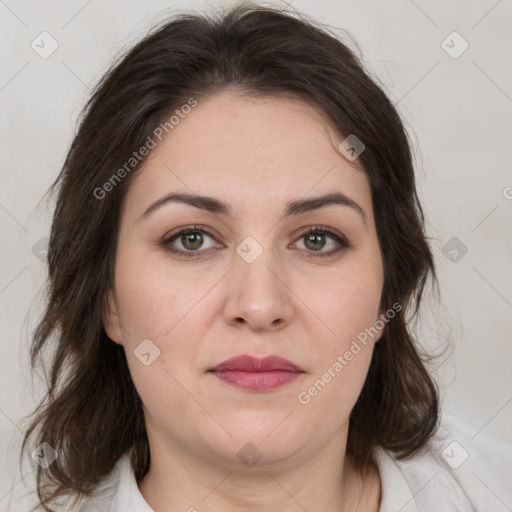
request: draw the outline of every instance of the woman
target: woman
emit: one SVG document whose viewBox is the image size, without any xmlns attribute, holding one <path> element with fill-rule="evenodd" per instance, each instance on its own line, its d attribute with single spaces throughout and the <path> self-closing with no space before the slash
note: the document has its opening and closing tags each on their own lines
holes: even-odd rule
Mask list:
<svg viewBox="0 0 512 512">
<path fill-rule="evenodd" d="M 131 50 L 104 78 L 90 99 L 62 171 L 53 188 L 58 192 L 49 248 L 49 302 L 31 347 L 34 366 L 46 349 L 53 349 L 48 393 L 29 427 L 24 443 L 37 471 L 37 508 L 45 510 L 160 511 L 300 510 L 375 511 L 492 510 L 494 496 L 475 487 L 459 469 L 464 461 L 464 433 L 439 430 L 439 394 L 407 325 L 419 306 L 428 277 L 436 278 L 433 258 L 426 239 L 407 137 L 396 110 L 350 50 L 325 29 L 303 17 L 261 7 L 244 5 L 216 18 L 185 14 L 163 24 Z"/>
</svg>

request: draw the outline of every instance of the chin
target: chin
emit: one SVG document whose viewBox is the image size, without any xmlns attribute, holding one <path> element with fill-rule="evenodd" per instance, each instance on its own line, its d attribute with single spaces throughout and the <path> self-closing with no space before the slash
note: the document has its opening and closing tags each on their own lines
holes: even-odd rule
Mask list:
<svg viewBox="0 0 512 512">
<path fill-rule="evenodd" d="M 211 440 L 211 432 L 205 432 L 204 444 L 209 445 L 217 460 L 234 470 L 246 469 L 275 470 L 296 464 L 296 459 L 298 455 L 311 447 L 311 433 L 306 431 L 303 424 L 300 428 L 292 419 L 293 413 L 288 420 L 282 421 L 287 416 L 282 411 L 269 413 L 243 411 L 243 417 L 232 421 L 224 420 L 223 425 L 234 436 L 223 435 Z"/>
</svg>

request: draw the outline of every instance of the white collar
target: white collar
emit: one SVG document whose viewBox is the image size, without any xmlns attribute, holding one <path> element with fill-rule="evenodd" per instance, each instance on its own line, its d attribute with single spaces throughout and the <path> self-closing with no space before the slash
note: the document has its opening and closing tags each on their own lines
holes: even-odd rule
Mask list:
<svg viewBox="0 0 512 512">
<path fill-rule="evenodd" d="M 381 482 L 381 504 L 378 512 L 418 512 L 418 510 L 415 499 L 402 471 L 393 458 L 385 449 L 380 446 L 374 446 L 372 450 L 377 464 Z"/>
<path fill-rule="evenodd" d="M 155 512 L 145 500 L 138 487 L 128 454 L 124 454 L 119 460 L 116 465 L 119 472 L 119 484 L 111 506 L 110 512 Z"/>
</svg>

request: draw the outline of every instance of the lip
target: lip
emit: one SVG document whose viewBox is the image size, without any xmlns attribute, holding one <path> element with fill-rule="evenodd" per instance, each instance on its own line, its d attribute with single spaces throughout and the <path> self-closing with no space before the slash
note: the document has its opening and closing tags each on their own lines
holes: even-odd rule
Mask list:
<svg viewBox="0 0 512 512">
<path fill-rule="evenodd" d="M 298 378 L 300 374 L 305 373 L 302 369 L 288 360 L 277 356 L 268 356 L 261 359 L 248 355 L 243 355 L 230 358 L 208 371 L 224 382 L 243 389 L 255 391 L 266 391 L 278 388 Z"/>
</svg>

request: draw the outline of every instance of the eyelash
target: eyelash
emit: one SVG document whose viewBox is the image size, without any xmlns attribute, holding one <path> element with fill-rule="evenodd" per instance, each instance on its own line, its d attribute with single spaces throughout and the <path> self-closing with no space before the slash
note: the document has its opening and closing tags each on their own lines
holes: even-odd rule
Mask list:
<svg viewBox="0 0 512 512">
<path fill-rule="evenodd" d="M 316 258 L 324 258 L 333 257 L 342 251 L 352 248 L 352 246 L 347 239 L 326 227 L 322 226 L 311 226 L 296 239 L 298 240 L 313 233 L 327 235 L 333 238 L 342 247 L 326 252 L 307 251 L 307 257 Z M 206 230 L 200 228 L 194 225 L 184 228 L 178 232 L 170 236 L 165 238 L 161 241 L 161 245 L 168 251 L 174 254 L 190 258 L 201 256 L 201 250 L 193 251 L 184 251 L 170 247 L 170 244 L 184 234 L 199 233 L 206 234 L 215 240 L 215 237 Z"/>
</svg>

